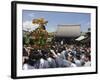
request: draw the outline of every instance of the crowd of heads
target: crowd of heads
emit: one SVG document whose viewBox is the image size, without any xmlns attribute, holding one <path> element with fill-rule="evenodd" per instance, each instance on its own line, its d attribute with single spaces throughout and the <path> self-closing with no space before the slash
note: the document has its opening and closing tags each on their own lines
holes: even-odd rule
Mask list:
<svg viewBox="0 0 100 80">
<path fill-rule="evenodd" d="M 31 46 L 30 45 L 28 46 L 24 45 L 23 50 L 23 67 L 24 71 L 26 69 L 38 69 L 53 68 L 61 68 L 65 67 L 63 68 L 72 67 L 80 67 L 91 66 L 91 48 L 86 46 L 85 44 L 80 46 L 80 45 L 73 44 L 69 44 L 65 43 L 64 44 L 60 42 L 56 42 L 53 44 L 48 48 L 44 49 L 35 49 Z"/>
</svg>

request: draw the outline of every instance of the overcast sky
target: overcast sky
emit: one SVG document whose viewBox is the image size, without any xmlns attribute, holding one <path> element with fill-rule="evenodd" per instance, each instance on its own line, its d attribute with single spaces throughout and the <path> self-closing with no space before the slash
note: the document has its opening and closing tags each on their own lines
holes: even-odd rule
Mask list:
<svg viewBox="0 0 100 80">
<path fill-rule="evenodd" d="M 46 27 L 46 29 L 50 32 L 52 32 L 56 30 L 57 26 L 57 25 L 61 24 L 61 25 L 65 24 L 64 25 L 70 24 L 81 25 L 81 31 L 87 31 L 87 30 L 91 25 L 90 26 L 91 15 L 88 13 L 79 13 L 65 12 L 53 12 L 49 11 L 51 12 L 41 11 L 27 10 L 23 10 L 22 17 L 23 21 L 22 19 L 23 23 L 24 30 L 26 28 L 36 29 L 34 28 L 37 28 L 33 26 L 37 26 L 32 24 L 32 20 L 36 18 L 43 18 L 48 21 L 48 23 Z"/>
</svg>

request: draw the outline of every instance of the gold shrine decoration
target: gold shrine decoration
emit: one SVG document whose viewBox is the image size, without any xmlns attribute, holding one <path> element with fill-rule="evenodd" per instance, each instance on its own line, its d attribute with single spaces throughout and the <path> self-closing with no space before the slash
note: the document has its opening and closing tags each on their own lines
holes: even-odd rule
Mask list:
<svg viewBox="0 0 100 80">
<path fill-rule="evenodd" d="M 37 19 L 33 19 L 32 22 L 34 24 L 47 24 L 48 22 L 49 21 L 45 21 L 44 18 L 39 18 Z"/>
</svg>

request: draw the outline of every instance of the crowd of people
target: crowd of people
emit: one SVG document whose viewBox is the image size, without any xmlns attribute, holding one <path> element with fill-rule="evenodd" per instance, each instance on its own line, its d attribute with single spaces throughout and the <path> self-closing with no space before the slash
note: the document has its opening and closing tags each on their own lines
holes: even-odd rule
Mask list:
<svg viewBox="0 0 100 80">
<path fill-rule="evenodd" d="M 53 44 L 48 48 L 46 49 L 35 49 L 31 47 L 33 46 L 29 45 L 24 45 L 23 50 L 23 70 L 30 69 L 38 69 L 53 68 L 62 68 L 65 67 L 63 68 L 67 67 L 65 68 L 70 67 L 80 67 L 91 66 L 91 48 L 86 46 L 87 45 L 78 46 L 80 45 L 73 44 L 69 44 L 61 42 L 56 42 Z"/>
</svg>

